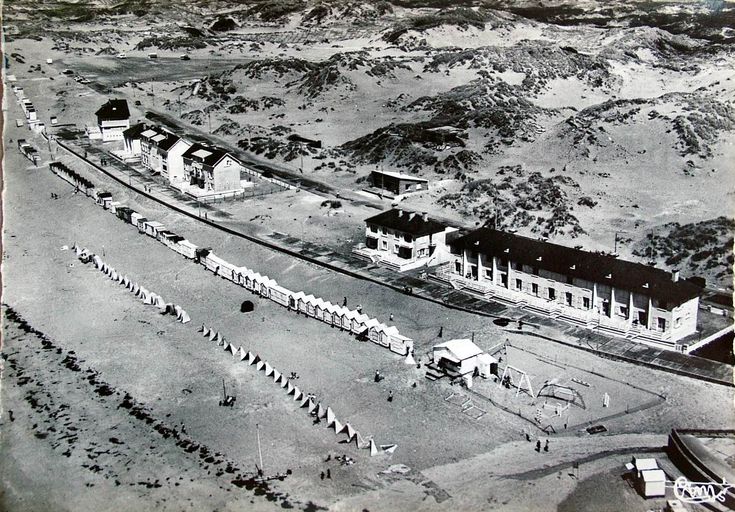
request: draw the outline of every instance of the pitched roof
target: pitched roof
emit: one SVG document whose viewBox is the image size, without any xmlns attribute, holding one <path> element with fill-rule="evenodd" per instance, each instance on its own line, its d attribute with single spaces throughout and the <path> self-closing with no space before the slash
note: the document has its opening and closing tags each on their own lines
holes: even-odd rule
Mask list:
<svg viewBox="0 0 735 512">
<path fill-rule="evenodd" d="M 701 294 L 702 288 L 686 280 L 673 281 L 671 274 L 666 271 L 642 264 L 621 260 L 613 256 L 585 251 L 529 238 L 488 228 L 481 228 L 450 242 L 451 247 L 458 249 L 467 249 L 489 255 L 508 259 L 512 261 L 564 275 L 571 276 L 676 303 L 682 303 Z"/>
<path fill-rule="evenodd" d="M 483 352 L 476 344 L 469 339 L 454 339 L 434 346 L 434 349 L 439 348 L 445 348 L 448 350 L 460 361 L 482 354 Z"/>
<path fill-rule="evenodd" d="M 123 131 L 124 138 L 139 138 L 141 134 L 147 130 L 147 127 L 145 123 L 138 123 Z"/>
<path fill-rule="evenodd" d="M 130 115 L 127 102 L 125 99 L 111 99 L 101 107 L 98 110 L 95 114 L 100 120 L 124 120 L 129 119 Z"/>
<path fill-rule="evenodd" d="M 429 218 L 425 221 L 421 214 L 400 209 L 392 209 L 369 218 L 364 221 L 367 223 L 385 227 L 416 236 L 422 236 L 442 232 L 449 226 Z"/>
<path fill-rule="evenodd" d="M 195 143 L 185 151 L 182 156 L 185 159 L 190 159 L 200 161 L 206 165 L 213 166 L 217 164 L 220 160 L 228 154 L 226 150 L 213 146 L 205 146 L 199 143 Z"/>
<path fill-rule="evenodd" d="M 157 147 L 162 150 L 167 151 L 172 147 L 180 140 L 182 140 L 178 136 L 168 132 L 164 132 L 163 134 L 165 137 L 164 139 L 156 143 Z"/>
</svg>

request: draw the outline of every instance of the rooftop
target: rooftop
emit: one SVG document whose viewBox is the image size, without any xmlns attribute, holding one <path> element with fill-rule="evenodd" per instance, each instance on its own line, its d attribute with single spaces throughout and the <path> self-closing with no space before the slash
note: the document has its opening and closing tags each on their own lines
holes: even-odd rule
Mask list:
<svg viewBox="0 0 735 512">
<path fill-rule="evenodd" d="M 458 249 L 466 249 L 502 258 L 537 268 L 602 284 L 673 302 L 679 304 L 702 294 L 702 288 L 686 280 L 674 280 L 669 272 L 642 264 L 621 260 L 611 255 L 590 252 L 533 239 L 488 228 L 480 228 L 451 242 L 451 246 Z"/>
<path fill-rule="evenodd" d="M 417 177 L 411 175 L 394 172 L 375 170 L 373 170 L 372 173 L 404 180 L 416 181 L 428 183 L 427 179 Z"/>
<path fill-rule="evenodd" d="M 123 99 L 111 99 L 101 107 L 98 110 L 95 114 L 100 121 L 109 120 L 126 120 L 130 118 L 130 113 L 128 107 L 127 101 Z"/>
<path fill-rule="evenodd" d="M 444 224 L 427 217 L 425 220 L 422 214 L 394 208 L 369 218 L 364 221 L 367 223 L 393 229 L 416 236 L 423 236 L 431 234 L 443 232 L 448 226 Z"/>
<path fill-rule="evenodd" d="M 146 131 L 147 131 L 147 127 L 145 123 L 138 123 L 123 131 L 123 136 L 126 138 L 136 138 Z"/>
<path fill-rule="evenodd" d="M 201 162 L 206 165 L 213 166 L 217 164 L 227 153 L 225 150 L 212 146 L 205 146 L 199 143 L 195 143 L 186 151 L 182 155 L 184 159 L 193 159 Z"/>
<path fill-rule="evenodd" d="M 434 346 L 434 349 L 440 348 L 444 348 L 448 350 L 460 361 L 482 354 L 483 352 L 476 344 L 469 339 L 454 339 Z"/>
</svg>

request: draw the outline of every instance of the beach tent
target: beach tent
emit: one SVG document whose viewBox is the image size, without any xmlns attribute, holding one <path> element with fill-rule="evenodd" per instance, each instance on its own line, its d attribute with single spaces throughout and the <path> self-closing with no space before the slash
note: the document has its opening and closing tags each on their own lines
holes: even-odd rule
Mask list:
<svg viewBox="0 0 735 512">
<path fill-rule="evenodd" d="M 242 361 L 247 357 L 247 353 L 243 347 L 241 346 L 239 350 L 239 355 L 240 361 Z"/>
<path fill-rule="evenodd" d="M 366 446 L 366 442 L 363 438 L 359 431 L 355 431 L 355 442 L 357 447 L 359 448 L 363 448 Z"/>
<path fill-rule="evenodd" d="M 356 435 L 357 432 L 355 430 L 350 424 L 348 421 L 343 427 L 341 431 L 341 432 L 346 434 L 348 438 L 348 440 L 352 440 Z"/>
<path fill-rule="evenodd" d="M 412 365 L 416 365 L 416 362 L 413 356 L 413 353 L 409 351 L 409 352 L 404 361 L 405 364 Z"/>
<path fill-rule="evenodd" d="M 396 450 L 397 446 L 396 444 L 389 444 L 387 445 L 380 445 L 381 450 L 385 453 L 391 453 L 391 454 Z"/>
<path fill-rule="evenodd" d="M 290 385 L 289 379 L 287 379 L 283 374 L 281 377 L 281 382 L 280 384 L 282 388 L 286 388 L 289 384 Z"/>
<path fill-rule="evenodd" d="M 261 358 L 256 353 L 255 357 L 251 358 L 250 362 L 249 364 L 251 365 L 255 364 L 256 365 L 259 363 L 261 362 Z M 257 366 L 256 367 L 256 369 L 259 369 Z"/>
<path fill-rule="evenodd" d="M 252 352 L 248 351 L 246 354 L 244 361 L 245 361 L 249 364 L 252 364 L 252 362 L 255 356 L 254 356 Z"/>
<path fill-rule="evenodd" d="M 166 309 L 166 304 L 165 302 L 160 295 L 157 295 L 155 304 L 156 306 L 157 307 L 161 309 Z M 180 310 L 180 312 L 182 311 L 184 310 Z"/>
<path fill-rule="evenodd" d="M 305 395 L 304 394 L 304 393 L 297 388 L 296 387 L 294 394 L 294 399 L 295 401 L 299 401 L 302 400 Z"/>
<path fill-rule="evenodd" d="M 343 425 L 335 418 L 333 425 L 332 425 L 336 434 L 339 434 L 343 427 Z"/>
<path fill-rule="evenodd" d="M 209 337 L 211 332 L 212 331 L 208 328 L 204 328 L 206 329 L 203 332 L 203 337 Z"/>
<path fill-rule="evenodd" d="M 230 351 L 233 356 L 238 352 L 239 348 L 240 347 L 236 347 L 234 344 L 230 343 L 229 348 Z"/>
<path fill-rule="evenodd" d="M 327 426 L 331 426 L 335 421 L 336 417 L 331 408 L 332 407 L 327 407 L 326 412 L 326 416 Z"/>
<path fill-rule="evenodd" d="M 316 414 L 317 418 L 323 418 L 325 415 L 326 417 L 326 409 L 319 403 L 318 405 Z"/>
<path fill-rule="evenodd" d="M 219 339 L 219 332 L 215 332 L 213 329 L 211 332 L 210 330 L 210 336 L 209 334 L 210 341 L 218 341 Z"/>
<path fill-rule="evenodd" d="M 308 405 L 308 412 L 311 413 L 315 411 L 316 411 L 317 417 L 321 406 L 317 406 L 313 400 L 309 398 Z"/>
<path fill-rule="evenodd" d="M 265 373 L 266 376 L 270 376 L 273 375 L 276 370 L 268 363 L 266 362 L 264 369 Z"/>
<path fill-rule="evenodd" d="M 274 382 L 276 383 L 280 380 L 282 375 L 281 374 L 279 371 L 274 369 L 273 374 L 272 374 Z"/>
<path fill-rule="evenodd" d="M 256 370 L 259 371 L 263 370 L 266 366 L 267 364 L 269 367 L 268 363 L 261 360 L 256 365 Z"/>
<path fill-rule="evenodd" d="M 185 324 L 191 321 L 191 319 L 188 313 L 184 310 L 182 310 L 181 313 L 179 320 L 180 320 L 182 324 Z"/>
<path fill-rule="evenodd" d="M 134 295 L 138 296 L 138 294 L 140 290 L 140 288 L 137 282 L 135 283 L 134 284 L 132 290 L 131 290 Z"/>
<path fill-rule="evenodd" d="M 203 324 L 199 327 L 201 328 L 198 328 L 197 332 L 203 333 L 206 329 L 205 325 Z"/>
<path fill-rule="evenodd" d="M 287 394 L 288 395 L 292 394 L 294 392 L 295 388 L 289 381 L 286 388 Z"/>
<path fill-rule="evenodd" d="M 374 440 L 371 439 L 369 443 L 370 455 L 371 457 L 374 456 L 378 455 L 379 452 Z"/>
</svg>

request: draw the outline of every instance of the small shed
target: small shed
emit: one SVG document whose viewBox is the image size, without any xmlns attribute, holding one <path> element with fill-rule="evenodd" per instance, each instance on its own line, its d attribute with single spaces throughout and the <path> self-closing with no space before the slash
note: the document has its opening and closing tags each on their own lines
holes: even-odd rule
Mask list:
<svg viewBox="0 0 735 512">
<path fill-rule="evenodd" d="M 644 497 L 648 498 L 655 497 L 665 497 L 665 487 L 666 478 L 663 470 L 659 469 L 652 469 L 650 470 L 641 471 L 641 478 L 639 482 L 640 490 Z"/>
<path fill-rule="evenodd" d="M 474 343 L 469 339 L 454 339 L 437 345 L 433 347 L 433 360 L 435 364 L 449 373 L 459 375 L 472 375 L 476 369 L 481 376 L 486 377 L 490 376 L 492 363 L 498 363 L 493 357 L 485 353 Z"/>
<path fill-rule="evenodd" d="M 646 498 L 653 497 L 661 497 L 665 496 L 665 486 L 666 478 L 664 472 L 659 468 L 655 458 L 638 458 L 634 457 L 631 464 L 626 465 L 631 469 L 635 480 L 636 486 L 641 494 Z"/>
</svg>

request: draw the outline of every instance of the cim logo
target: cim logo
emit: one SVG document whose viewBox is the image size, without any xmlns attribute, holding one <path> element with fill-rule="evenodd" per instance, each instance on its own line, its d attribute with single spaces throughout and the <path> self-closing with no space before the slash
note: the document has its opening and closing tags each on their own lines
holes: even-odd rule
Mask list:
<svg viewBox="0 0 735 512">
<path fill-rule="evenodd" d="M 723 479 L 722 483 L 706 482 L 689 482 L 685 476 L 680 476 L 674 483 L 673 487 L 676 498 L 683 502 L 690 503 L 710 503 L 717 501 L 724 504 L 726 492 L 733 487 Z"/>
</svg>

